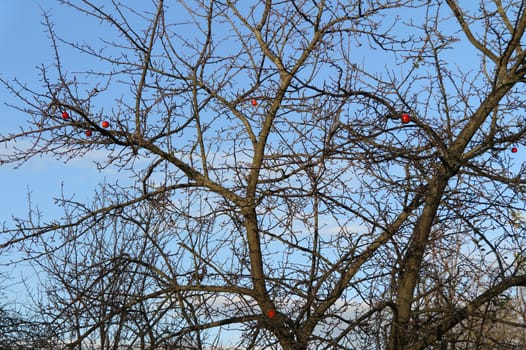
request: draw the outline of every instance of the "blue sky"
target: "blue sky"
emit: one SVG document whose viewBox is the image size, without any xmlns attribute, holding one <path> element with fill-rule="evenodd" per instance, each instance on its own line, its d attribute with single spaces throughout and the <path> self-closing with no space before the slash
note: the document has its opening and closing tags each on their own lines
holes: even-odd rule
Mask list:
<svg viewBox="0 0 526 350">
<path fill-rule="evenodd" d="M 37 66 L 52 63 L 52 51 L 49 40 L 43 24 L 42 11 L 49 11 L 56 23 L 58 33 L 67 33 L 68 37 L 73 37 L 80 31 L 85 35 L 86 29 L 82 22 L 85 17 L 66 8 L 58 6 L 55 2 L 27 0 L 1 0 L 0 5 L 0 44 L 6 54 L 0 55 L 0 73 L 3 78 L 9 80 L 15 78 L 39 88 Z M 87 199 L 97 183 L 103 180 L 105 175 L 98 172 L 90 159 L 79 159 L 67 164 L 52 158 L 37 158 L 15 170 L 11 165 L 0 167 L 0 191 L 2 198 L 0 205 L 1 221 L 8 220 L 11 213 L 22 215 L 27 211 L 27 192 L 31 191 L 34 203 L 39 205 L 46 215 L 54 212 L 53 197 L 60 193 L 63 183 L 66 193 L 75 193 L 82 199 Z M 27 118 L 24 114 L 5 105 L 7 103 L 17 103 L 2 85 L 0 89 L 0 113 L 2 122 L 1 133 L 16 129 L 22 125 Z M 6 152 L 5 146 L 0 146 L 0 152 Z"/>
<path fill-rule="evenodd" d="M 31 84 L 38 83 L 36 72 L 36 66 L 50 59 L 51 52 L 44 28 L 41 24 L 41 9 L 38 1 L 32 1 L 2 0 L 0 4 L 0 44 L 6 54 L 0 55 L 1 77 L 8 80 L 16 77 Z M 11 166 L 0 166 L 0 192 L 2 196 L 0 203 L 0 209 L 2 221 L 9 219 L 11 213 L 23 214 L 26 209 L 27 192 L 29 188 L 38 200 L 45 199 L 49 202 L 49 194 L 59 186 L 64 174 L 56 170 L 51 166 L 52 160 L 37 159 L 16 170 Z M 17 103 L 2 85 L 0 89 L 0 112 L 2 123 L 1 132 L 15 130 L 25 121 L 26 116 L 22 113 L 6 106 L 5 103 Z M 2 153 L 7 152 L 3 144 L 0 149 Z"/>
<path fill-rule="evenodd" d="M 36 88 L 40 87 L 37 66 L 50 64 L 53 59 L 49 38 L 42 23 L 42 14 L 44 10 L 51 14 L 56 23 L 56 30 L 61 34 L 68 34 L 68 39 L 87 32 L 86 17 L 66 8 L 58 6 L 55 1 L 35 0 L 0 0 L 0 43 L 3 53 L 0 57 L 0 75 L 3 79 L 10 80 L 16 78 Z M 0 222 L 10 224 L 12 214 L 24 218 L 27 212 L 28 191 L 32 193 L 32 203 L 43 211 L 44 217 L 56 217 L 62 214 L 61 209 L 54 205 L 54 197 L 59 196 L 63 187 L 65 194 L 73 195 L 80 200 L 90 201 L 96 185 L 112 174 L 97 172 L 93 160 L 98 156 L 104 156 L 99 153 L 90 155 L 82 159 L 77 159 L 65 165 L 63 161 L 50 158 L 36 158 L 15 170 L 12 165 L 0 165 Z M 10 103 L 16 104 L 16 99 L 8 93 L 4 87 L 0 85 L 0 133 L 4 134 L 17 129 L 25 123 L 27 117 L 24 113 L 5 106 Z M 16 280 L 23 275 L 36 284 L 32 270 L 19 265 L 15 268 L 10 262 L 17 256 L 13 251 L 9 256 L 0 254 L 0 273 L 5 272 Z M 7 287 L 3 292 L 5 297 L 11 300 L 13 296 L 23 305 L 22 294 L 26 287 L 33 288 L 14 281 L 3 283 L 0 279 L 1 287 Z M 79 57 L 68 57 L 74 63 L 78 63 Z M 4 145 L 0 145 L 0 154 L 7 151 Z M 0 306 L 5 302 L 0 294 Z"/>
<path fill-rule="evenodd" d="M 23 80 L 36 81 L 32 75 L 39 59 L 49 56 L 46 52 L 45 34 L 40 23 L 40 9 L 37 1 L 24 1 L 9 0 L 0 2 L 0 44 L 3 49 L 4 54 L 0 55 L 0 73 L 3 79 L 10 79 L 16 76 Z M 28 182 L 35 181 L 37 172 L 35 168 L 31 171 L 31 166 L 26 166 L 16 172 L 9 166 L 0 166 L 0 192 L 3 198 L 0 202 L 0 209 L 2 221 L 6 220 L 12 212 L 23 213 Z M 3 85 L 0 89 L 0 113 L 2 124 L 0 128 L 2 133 L 16 128 L 25 117 L 22 113 L 8 108 L 5 104 L 15 100 L 9 95 Z M 0 153 L 6 152 L 4 146 L 0 146 Z M 42 180 L 48 176 L 41 173 Z"/>
</svg>

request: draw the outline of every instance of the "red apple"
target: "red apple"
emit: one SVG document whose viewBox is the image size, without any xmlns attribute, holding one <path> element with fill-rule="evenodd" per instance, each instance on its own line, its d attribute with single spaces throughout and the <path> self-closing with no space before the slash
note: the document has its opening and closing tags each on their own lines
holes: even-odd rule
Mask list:
<svg viewBox="0 0 526 350">
<path fill-rule="evenodd" d="M 512 147 L 511 152 L 513 153 L 517 153 L 518 149 L 517 147 Z"/>
<path fill-rule="evenodd" d="M 273 318 L 276 314 L 276 311 L 272 309 L 270 309 L 267 313 L 267 314 L 269 318 Z"/>
<path fill-rule="evenodd" d="M 251 101 L 252 106 L 257 106 L 257 100 L 253 99 Z"/>
<path fill-rule="evenodd" d="M 68 119 L 69 117 L 69 116 L 68 112 L 64 111 L 63 111 L 61 115 L 64 120 Z"/>
<path fill-rule="evenodd" d="M 91 129 L 87 129 L 85 132 L 85 134 L 87 137 L 91 137 L 92 135 L 92 131 Z"/>
<path fill-rule="evenodd" d="M 108 121 L 103 121 L 101 124 L 103 128 L 108 128 L 110 124 L 109 123 Z"/>
<path fill-rule="evenodd" d="M 410 122 L 411 118 L 410 118 L 409 114 L 405 113 L 403 113 L 401 117 L 402 123 L 406 123 Z"/>
</svg>

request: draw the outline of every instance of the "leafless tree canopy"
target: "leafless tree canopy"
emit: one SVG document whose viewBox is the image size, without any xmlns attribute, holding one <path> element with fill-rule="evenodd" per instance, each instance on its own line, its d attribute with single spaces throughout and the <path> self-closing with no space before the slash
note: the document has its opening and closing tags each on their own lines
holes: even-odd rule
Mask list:
<svg viewBox="0 0 526 350">
<path fill-rule="evenodd" d="M 70 39 L 66 33 L 56 33 L 51 12 L 43 15 L 56 61 L 40 70 L 42 86 L 31 87 L 14 79 L 2 81 L 20 100 L 16 107 L 28 116 L 20 132 L 0 135 L 0 142 L 14 150 L 0 156 L 1 165 L 19 164 L 41 154 L 70 161 L 99 150 L 108 156 L 96 166 L 120 171 L 129 182 L 101 184 L 90 204 L 65 194 L 57 199 L 65 215 L 47 222 L 35 211 L 2 230 L 1 249 L 22 249 L 46 276 L 39 307 L 68 348 L 212 349 L 230 346 L 249 349 L 517 349 L 524 345 L 525 227 L 525 146 L 526 2 L 517 0 L 448 1 L 386 0 L 297 0 L 149 1 L 132 8 L 131 1 L 59 1 L 74 13 L 91 17 L 100 40 Z M 70 70 L 71 50 L 87 63 L 84 70 Z"/>
</svg>

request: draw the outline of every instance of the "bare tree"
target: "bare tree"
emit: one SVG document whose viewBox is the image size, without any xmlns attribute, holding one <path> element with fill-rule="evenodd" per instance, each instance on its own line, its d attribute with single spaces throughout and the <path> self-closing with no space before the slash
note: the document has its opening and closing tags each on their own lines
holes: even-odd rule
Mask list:
<svg viewBox="0 0 526 350">
<path fill-rule="evenodd" d="M 7 288 L 8 279 L 4 280 L 2 274 L 2 290 L 0 293 L 0 297 L 2 301 L 2 305 L 0 305 L 0 348 L 7 350 L 41 349 L 43 350 L 56 348 L 56 339 L 55 334 L 47 323 L 42 321 L 41 317 L 33 317 L 25 310 L 16 305 L 8 304 L 4 301 L 8 300 L 3 291 Z"/>
<path fill-rule="evenodd" d="M 518 162 L 526 130 L 524 108 L 526 3 L 513 0 L 486 0 L 463 7 L 454 0 L 438 1 L 394 0 L 372 1 L 153 1 L 150 8 L 133 8 L 121 2 L 59 1 L 110 28 L 101 42 L 72 41 L 58 35 L 48 14 L 44 17 L 55 54 L 55 64 L 40 69 L 44 89 L 34 89 L 16 81 L 2 81 L 21 101 L 16 107 L 30 116 L 22 131 L 1 136 L 1 144 L 23 140 L 30 146 L 2 156 L 1 164 L 18 164 L 40 155 L 52 155 L 68 161 L 98 150 L 107 152 L 107 159 L 97 166 L 115 169 L 132 178 L 132 184 L 104 184 L 91 205 L 63 196 L 57 199 L 66 214 L 60 219 L 42 223 L 37 216 L 17 220 L 15 227 L 3 229 L 3 249 L 22 248 L 51 278 L 42 307 L 60 328 L 71 349 L 93 342 L 108 350 L 122 346 L 146 348 L 173 347 L 211 348 L 225 345 L 233 332 L 242 332 L 236 347 L 280 349 L 447 349 L 465 340 L 473 341 L 474 324 L 494 320 L 489 308 L 513 290 L 526 286 L 523 262 L 525 168 Z M 95 60 L 84 72 L 68 73 L 64 46 Z M 524 327 L 524 320 L 514 320 L 505 327 Z"/>
</svg>

